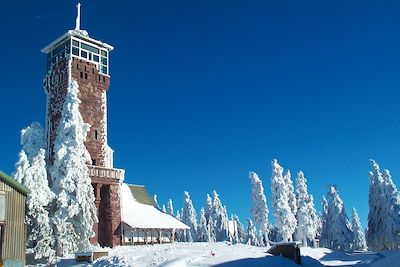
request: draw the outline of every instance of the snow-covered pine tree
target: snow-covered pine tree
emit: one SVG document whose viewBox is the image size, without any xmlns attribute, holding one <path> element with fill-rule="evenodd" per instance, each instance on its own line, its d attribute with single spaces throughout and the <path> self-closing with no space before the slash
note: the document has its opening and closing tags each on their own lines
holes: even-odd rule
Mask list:
<svg viewBox="0 0 400 267">
<path fill-rule="evenodd" d="M 297 205 L 296 196 L 294 190 L 293 182 L 291 177 L 291 173 L 288 169 L 284 176 L 284 180 L 288 190 L 288 199 L 289 203 L 288 203 L 291 209 L 293 215 L 296 217 L 297 209 Z"/>
<path fill-rule="evenodd" d="M 44 135 L 44 131 L 41 125 L 37 122 L 34 122 L 25 128 L 21 130 L 21 135 L 20 142 L 22 146 L 22 149 L 26 154 L 30 162 L 32 158 L 38 155 L 39 150 L 45 148 L 44 139 L 45 139 Z"/>
<path fill-rule="evenodd" d="M 233 221 L 235 222 L 237 230 L 237 234 L 238 242 L 241 243 L 245 243 L 247 241 L 246 238 L 246 233 L 242 224 L 240 221 L 239 217 L 235 214 L 233 216 Z"/>
<path fill-rule="evenodd" d="M 351 249 L 351 245 L 353 238 L 353 233 L 351 229 L 351 225 L 348 219 L 345 209 L 344 204 L 337 191 L 336 186 L 331 185 L 327 194 L 328 211 L 328 215 L 325 228 L 328 230 L 327 242 L 328 248 L 334 249 L 338 249 L 347 250 Z"/>
<path fill-rule="evenodd" d="M 204 208 L 201 208 L 200 213 L 200 217 L 198 226 L 197 237 L 197 241 L 204 242 L 209 242 L 210 240 L 210 238 L 207 223 L 205 216 L 205 212 Z"/>
<path fill-rule="evenodd" d="M 256 227 L 250 218 L 248 219 L 247 220 L 247 240 L 246 244 L 255 246 L 259 246 L 259 241 L 257 237 L 256 231 Z"/>
<path fill-rule="evenodd" d="M 206 197 L 205 210 L 205 216 L 209 230 L 210 236 L 210 241 L 216 242 L 215 223 L 215 222 L 213 218 L 213 208 L 212 199 L 208 193 Z"/>
<path fill-rule="evenodd" d="M 388 249 L 387 245 L 384 245 L 388 243 L 386 234 L 381 233 L 386 233 L 387 217 L 386 199 L 385 195 L 383 174 L 381 172 L 378 164 L 374 160 L 370 160 L 373 170 L 369 172 L 370 181 L 369 196 L 368 203 L 369 203 L 368 226 L 366 235 L 366 239 L 368 248 L 374 251 L 378 251 Z"/>
<path fill-rule="evenodd" d="M 172 199 L 169 199 L 167 203 L 167 205 L 166 209 L 167 213 L 173 216 L 174 212 L 173 206 Z"/>
<path fill-rule="evenodd" d="M 57 133 L 56 142 L 54 147 L 55 155 L 53 166 L 51 166 L 50 171 L 53 182 L 52 188 L 56 195 L 53 220 L 54 230 L 56 238 L 56 250 L 58 255 L 63 256 L 74 252 L 78 250 L 88 250 L 91 246 L 89 239 L 94 236 L 93 225 L 97 220 L 96 212 L 95 199 L 87 165 L 85 164 L 90 161 L 90 156 L 84 144 L 90 125 L 84 122 L 79 110 L 78 85 L 76 81 L 71 81 L 67 89 L 67 92 Z"/>
<path fill-rule="evenodd" d="M 322 208 L 322 212 L 320 216 L 320 221 L 319 219 L 321 226 L 320 224 L 321 229 L 319 238 L 320 240 L 320 245 L 323 247 L 329 247 L 328 240 L 328 229 L 329 231 L 328 222 L 328 203 L 324 195 L 322 198 L 321 204 Z"/>
<path fill-rule="evenodd" d="M 307 181 L 302 171 L 300 171 L 297 176 L 296 183 L 297 212 L 296 216 L 297 222 L 296 239 L 302 241 L 303 246 L 307 246 L 307 240 L 313 240 L 316 236 L 317 226 L 316 215 L 316 211 L 314 207 L 313 199 L 312 195 L 308 195 Z"/>
<path fill-rule="evenodd" d="M 223 206 L 219 197 L 218 193 L 214 190 L 213 193 L 213 198 L 212 215 L 211 217 L 214 225 L 215 233 L 215 239 L 217 242 L 220 241 L 226 241 L 228 236 L 227 220 L 226 211 Z"/>
<path fill-rule="evenodd" d="M 268 217 L 269 211 L 266 198 L 264 193 L 264 189 L 262 183 L 262 182 L 258 176 L 255 172 L 250 172 L 249 177 L 251 181 L 252 191 L 252 205 L 251 212 L 254 223 L 257 224 L 262 234 L 264 240 L 264 244 L 268 245 L 269 242 L 268 237 Z"/>
<path fill-rule="evenodd" d="M 18 155 L 19 156 L 18 160 L 15 165 L 16 170 L 15 171 L 12 175 L 13 178 L 17 181 L 22 184 L 24 184 L 26 179 L 28 179 L 30 178 L 27 178 L 28 172 L 28 170 L 30 166 L 30 164 L 26 154 L 23 150 L 21 150 Z"/>
<path fill-rule="evenodd" d="M 388 249 L 400 249 L 400 194 L 397 189 L 396 185 L 394 184 L 391 176 L 389 170 L 385 169 L 383 174 L 384 184 L 384 192 L 386 200 L 386 215 L 387 213 L 385 231 L 387 238 L 387 245 Z"/>
<path fill-rule="evenodd" d="M 166 209 L 165 204 L 163 204 L 162 209 L 163 212 L 166 213 L 167 213 Z"/>
<path fill-rule="evenodd" d="M 44 138 L 43 130 L 39 123 L 32 123 L 31 125 L 21 130 L 21 144 L 23 148 L 19 154 L 19 159 L 16 165 L 16 171 L 13 175 L 14 178 L 28 188 L 30 191 L 26 199 L 26 216 L 25 221 L 27 225 L 27 246 L 34 249 L 36 259 L 44 257 L 48 258 L 49 264 L 55 260 L 54 241 L 53 233 L 49 219 L 48 206 L 54 198 L 54 194 L 49 188 L 46 168 L 45 155 L 45 151 L 42 147 Z M 29 157 L 25 154 L 28 153 Z"/>
<path fill-rule="evenodd" d="M 295 217 L 289 205 L 288 192 L 289 190 L 287 185 L 283 176 L 283 169 L 278 163 L 275 158 L 272 162 L 271 189 L 272 193 L 272 204 L 274 212 L 275 224 L 284 242 L 285 241 L 292 241 L 292 237 L 295 231 L 297 222 Z"/>
<path fill-rule="evenodd" d="M 191 228 L 186 231 L 186 237 L 185 241 L 188 242 L 194 242 L 196 241 L 197 221 L 197 215 L 191 199 L 189 194 L 186 190 L 184 193 L 183 205 L 181 217 L 181 221 L 185 224 Z"/>
<path fill-rule="evenodd" d="M 153 199 L 156 205 L 156 207 L 160 208 L 159 207 L 157 194 L 154 194 Z"/>
<path fill-rule="evenodd" d="M 356 210 L 353 206 L 352 213 L 352 230 L 354 234 L 353 236 L 352 249 L 355 250 L 362 251 L 367 250 L 367 247 L 364 232 L 361 226 L 360 220 Z"/>
</svg>

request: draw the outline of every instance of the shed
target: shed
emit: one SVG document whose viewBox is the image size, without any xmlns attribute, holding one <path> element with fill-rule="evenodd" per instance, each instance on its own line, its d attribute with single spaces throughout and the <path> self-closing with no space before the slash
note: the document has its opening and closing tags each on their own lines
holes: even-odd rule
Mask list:
<svg viewBox="0 0 400 267">
<path fill-rule="evenodd" d="M 144 186 L 122 184 L 121 189 L 121 211 L 123 242 L 125 244 L 137 244 L 158 243 L 173 242 L 175 237 L 175 231 L 179 229 L 189 229 L 189 227 L 178 220 L 174 217 L 158 209 L 153 199 L 152 199 Z"/>
<path fill-rule="evenodd" d="M 19 183 L 0 170 L 0 260 L 3 266 L 9 267 L 25 266 L 26 240 L 26 226 L 24 222 L 25 218 L 25 208 L 26 198 L 29 191 L 26 187 Z"/>
</svg>

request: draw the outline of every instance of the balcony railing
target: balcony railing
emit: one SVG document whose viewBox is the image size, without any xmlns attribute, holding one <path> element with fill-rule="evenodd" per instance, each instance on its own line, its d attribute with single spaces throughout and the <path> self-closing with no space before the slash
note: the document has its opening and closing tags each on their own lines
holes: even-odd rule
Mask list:
<svg viewBox="0 0 400 267">
<path fill-rule="evenodd" d="M 104 178 L 109 179 L 113 179 L 123 181 L 124 179 L 125 170 L 121 169 L 112 168 L 107 168 L 98 166 L 88 165 L 89 171 L 89 175 L 93 177 Z"/>
</svg>

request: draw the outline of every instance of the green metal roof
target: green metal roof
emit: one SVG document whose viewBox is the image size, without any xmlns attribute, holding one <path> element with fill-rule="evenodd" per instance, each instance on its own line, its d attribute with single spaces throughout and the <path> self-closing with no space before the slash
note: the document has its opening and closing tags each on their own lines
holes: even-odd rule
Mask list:
<svg viewBox="0 0 400 267">
<path fill-rule="evenodd" d="M 30 193 L 30 190 L 12 178 L 6 174 L 4 172 L 0 171 L 0 180 L 12 187 L 18 191 L 26 196 L 27 196 L 28 193 Z"/>
<path fill-rule="evenodd" d="M 134 198 L 140 203 L 157 207 L 157 205 L 154 200 L 150 195 L 146 189 L 145 186 L 141 185 L 128 185 L 131 191 Z"/>
</svg>

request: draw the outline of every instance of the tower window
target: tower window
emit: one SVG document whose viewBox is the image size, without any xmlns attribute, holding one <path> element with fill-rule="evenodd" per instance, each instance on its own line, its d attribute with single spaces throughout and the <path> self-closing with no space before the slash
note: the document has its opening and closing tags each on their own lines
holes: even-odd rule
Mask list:
<svg viewBox="0 0 400 267">
<path fill-rule="evenodd" d="M 83 72 L 80 72 L 80 78 L 83 79 Z"/>
<path fill-rule="evenodd" d="M 86 58 L 88 57 L 88 53 L 86 51 L 82 50 L 81 51 L 81 57 Z"/>
<path fill-rule="evenodd" d="M 72 47 L 72 54 L 78 56 L 79 56 L 79 49 L 75 47 Z"/>
<path fill-rule="evenodd" d="M 88 78 L 88 74 L 86 73 L 84 74 L 86 81 Z"/>
<path fill-rule="evenodd" d="M 96 129 L 94 132 L 94 136 L 95 140 L 98 140 L 98 132 Z"/>
<path fill-rule="evenodd" d="M 96 160 L 94 159 L 92 159 L 92 165 L 96 165 Z"/>
</svg>

